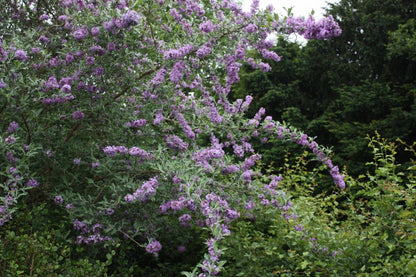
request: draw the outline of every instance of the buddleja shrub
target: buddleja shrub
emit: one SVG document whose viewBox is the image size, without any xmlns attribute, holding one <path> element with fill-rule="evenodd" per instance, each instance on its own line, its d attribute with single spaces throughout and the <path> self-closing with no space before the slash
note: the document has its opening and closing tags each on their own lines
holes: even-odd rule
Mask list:
<svg viewBox="0 0 416 277">
<path fill-rule="evenodd" d="M 156 256 L 163 248 L 158 238 L 178 227 L 194 226 L 205 229 L 211 236 L 206 242 L 209 252 L 190 275 L 209 276 L 218 274 L 223 264 L 220 257 L 224 250 L 218 247 L 218 241 L 229 234 L 228 224 L 237 218 L 246 216 L 246 211 L 260 205 L 278 210 L 288 220 L 295 216 L 291 209 L 292 204 L 283 192 L 277 189 L 281 176 L 264 176 L 255 165 L 260 158 L 249 142 L 256 140 L 266 141 L 272 137 L 294 142 L 308 148 L 327 166 L 337 185 L 343 189 L 345 185 L 338 168 L 326 157 L 327 152 L 306 135 L 273 121 L 261 108 L 252 120 L 243 117 L 253 97 L 230 102 L 227 98 L 231 85 L 239 81 L 238 72 L 243 61 L 262 71 L 270 71 L 267 59 L 278 61 L 281 57 L 269 50 L 273 42 L 267 38 L 272 32 L 285 33 L 297 32 L 308 38 L 324 39 L 341 33 L 332 17 L 320 20 L 293 18 L 280 20 L 271 7 L 264 11 L 258 11 L 258 1 L 254 1 L 250 11 L 244 12 L 239 5 L 230 0 L 130 1 L 87 1 L 83 0 L 41 1 L 14 0 L 6 2 L 1 12 L 0 75 L 1 185 L 0 225 L 10 221 L 16 202 L 29 189 L 34 188 L 72 214 L 74 230 L 78 231 L 77 243 L 112 243 L 121 237 L 132 240 Z M 256 49 L 265 60 L 255 60 L 246 56 L 248 49 Z"/>
</svg>

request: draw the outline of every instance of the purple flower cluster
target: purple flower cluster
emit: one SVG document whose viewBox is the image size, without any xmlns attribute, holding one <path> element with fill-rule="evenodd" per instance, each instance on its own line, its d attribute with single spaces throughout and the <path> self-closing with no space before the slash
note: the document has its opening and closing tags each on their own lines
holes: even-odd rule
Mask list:
<svg viewBox="0 0 416 277">
<path fill-rule="evenodd" d="M 306 20 L 300 17 L 296 18 L 292 17 L 289 17 L 286 22 L 287 26 L 290 28 L 289 32 L 296 32 L 301 35 L 308 39 L 327 39 L 335 36 L 339 36 L 342 31 L 337 23 L 334 19 L 332 15 L 328 15 L 330 16 L 321 19 L 321 20 L 317 21 L 312 17 L 310 17 Z"/>
<path fill-rule="evenodd" d="M 158 110 L 153 121 L 153 124 L 156 125 L 160 125 L 161 123 L 164 119 L 164 117 L 161 111 L 162 110 Z"/>
<path fill-rule="evenodd" d="M 186 151 L 188 148 L 188 143 L 184 142 L 182 139 L 175 135 L 167 135 L 169 136 L 165 136 L 165 140 L 167 147 L 180 152 Z"/>
<path fill-rule="evenodd" d="M 99 36 L 100 32 L 100 27 L 92 27 L 91 30 L 91 35 L 94 36 Z"/>
<path fill-rule="evenodd" d="M 7 128 L 7 133 L 11 134 L 12 133 L 13 133 L 18 130 L 19 124 L 16 122 L 14 121 L 10 123 L 8 129 Z"/>
<path fill-rule="evenodd" d="M 258 31 L 258 27 L 254 24 L 251 23 L 249 24 L 245 27 L 245 31 L 250 34 L 254 33 Z"/>
<path fill-rule="evenodd" d="M 136 11 L 132 10 L 128 10 L 127 12 L 122 15 L 122 22 L 124 27 L 126 27 L 136 25 L 139 23 L 139 16 Z"/>
<path fill-rule="evenodd" d="M 206 56 L 210 54 L 212 49 L 209 47 L 204 45 L 200 47 L 196 52 L 197 57 L 201 59 L 206 57 Z"/>
<path fill-rule="evenodd" d="M 177 60 L 181 59 L 185 56 L 189 54 L 194 51 L 194 46 L 190 44 L 186 44 L 178 49 L 170 49 L 164 52 L 164 59 L 167 60 Z"/>
<path fill-rule="evenodd" d="M 198 28 L 199 28 L 199 30 L 203 33 L 208 33 L 212 32 L 215 28 L 214 24 L 210 21 L 208 21 L 210 20 L 206 21 L 200 24 Z"/>
<path fill-rule="evenodd" d="M 55 195 L 54 202 L 58 205 L 62 205 L 64 202 L 64 200 L 62 196 L 61 195 L 57 195 L 56 197 Z"/>
<path fill-rule="evenodd" d="M 213 171 L 213 167 L 217 167 L 218 162 L 214 160 L 221 159 L 222 159 L 225 154 L 224 150 L 222 149 L 223 145 L 221 144 L 216 144 L 211 147 L 205 148 L 200 151 L 193 153 L 193 160 L 197 166 L 201 166 L 207 172 L 211 172 Z"/>
<path fill-rule="evenodd" d="M 25 51 L 18 49 L 20 50 L 16 50 L 14 54 L 15 58 L 20 61 L 26 61 L 28 59 L 27 55 Z"/>
<path fill-rule="evenodd" d="M 154 78 L 152 79 L 150 83 L 156 86 L 160 85 L 165 79 L 165 77 L 167 73 L 168 72 L 166 68 L 162 68 L 156 73 Z"/>
<path fill-rule="evenodd" d="M 185 68 L 185 64 L 183 61 L 179 61 L 175 63 L 170 73 L 170 81 L 174 83 L 179 83 L 183 78 L 183 72 Z"/>
<path fill-rule="evenodd" d="M 189 125 L 182 113 L 178 112 L 175 112 L 174 114 L 176 118 L 179 122 L 179 123 L 182 127 L 185 134 L 188 139 L 193 140 L 195 139 L 195 134 L 192 130 L 192 129 Z"/>
<path fill-rule="evenodd" d="M 154 177 L 149 180 L 143 183 L 141 187 L 138 189 L 132 194 L 127 194 L 124 198 L 125 201 L 129 203 L 135 201 L 133 200 L 138 199 L 144 202 L 148 200 L 149 198 L 155 194 L 159 184 L 158 181 L 158 177 Z"/>
<path fill-rule="evenodd" d="M 82 120 L 85 116 L 83 112 L 78 110 L 76 111 L 72 114 L 73 119 L 78 120 Z"/>
<path fill-rule="evenodd" d="M 77 245 L 78 244 L 86 243 L 85 244 L 97 243 L 105 241 L 112 241 L 112 240 L 109 236 L 105 236 L 103 237 L 100 233 L 102 230 L 102 225 L 98 223 L 93 225 L 90 229 L 85 222 L 80 221 L 77 219 L 75 219 L 73 225 L 75 230 L 81 231 L 81 235 L 77 236 L 76 241 Z"/>
<path fill-rule="evenodd" d="M 164 214 L 162 213 L 166 213 L 169 209 L 173 209 L 171 210 L 175 211 L 181 210 L 187 208 L 192 211 L 196 211 L 196 207 L 193 199 L 186 199 L 186 198 L 182 196 L 177 200 L 170 200 L 164 203 L 159 206 L 159 213 Z"/>
<path fill-rule="evenodd" d="M 62 104 L 74 99 L 75 97 L 71 94 L 63 96 L 56 95 L 42 99 L 43 104 L 47 105 L 48 106 L 56 104 Z"/>
<path fill-rule="evenodd" d="M 38 181 L 34 179 L 30 179 L 26 184 L 26 187 L 33 187 L 35 188 L 39 186 L 39 182 Z"/>
<path fill-rule="evenodd" d="M 183 214 L 183 215 L 178 218 L 178 219 L 180 222 L 182 226 L 187 227 L 189 226 L 189 222 L 192 218 L 192 216 L 188 214 Z"/>
<path fill-rule="evenodd" d="M 16 138 L 11 136 L 8 136 L 4 141 L 9 144 L 12 144 L 16 142 Z"/>
<path fill-rule="evenodd" d="M 138 147 L 131 147 L 129 150 L 129 154 L 132 156 L 137 156 L 143 159 L 150 160 L 152 159 L 152 155 L 147 152 L 144 150 Z"/>
<path fill-rule="evenodd" d="M 132 156 L 138 156 L 143 159 L 150 160 L 153 156 L 144 150 L 138 147 L 134 147 L 128 148 L 124 146 L 106 146 L 103 150 L 103 152 L 107 155 L 111 157 L 115 156 L 117 154 L 129 154 Z"/>
<path fill-rule="evenodd" d="M 73 34 L 74 39 L 78 41 L 82 41 L 88 34 L 88 30 L 85 28 L 80 28 L 76 30 Z"/>
<path fill-rule="evenodd" d="M 131 126 L 135 128 L 138 128 L 144 126 L 146 123 L 147 122 L 146 119 L 137 119 L 139 120 L 134 120 L 131 122 Z"/>
<path fill-rule="evenodd" d="M 146 247 L 146 251 L 151 254 L 157 254 L 162 248 L 162 247 L 159 241 L 155 240 L 152 240 Z"/>
</svg>

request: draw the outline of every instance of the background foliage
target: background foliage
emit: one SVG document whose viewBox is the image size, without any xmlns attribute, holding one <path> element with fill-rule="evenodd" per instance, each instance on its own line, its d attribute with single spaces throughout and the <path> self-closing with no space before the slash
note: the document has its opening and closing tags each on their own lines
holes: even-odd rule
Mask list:
<svg viewBox="0 0 416 277">
<path fill-rule="evenodd" d="M 251 112 L 255 112 L 257 108 L 263 106 L 275 119 L 289 122 L 317 139 L 321 144 L 333 146 L 336 153 L 335 161 L 347 166 L 348 172 L 355 176 L 365 173 L 366 169 L 365 163 L 371 159 L 371 151 L 367 148 L 366 135 L 377 131 L 386 139 L 393 140 L 400 138 L 406 141 L 412 141 L 416 136 L 415 116 L 416 70 L 414 55 L 414 15 L 416 7 L 414 1 L 357 1 L 343 0 L 336 4 L 331 4 L 327 12 L 338 20 L 343 31 L 340 36 L 330 40 L 311 40 L 304 46 L 280 38 L 274 50 L 284 57 L 281 62 L 272 64 L 272 71 L 265 73 L 253 71 L 246 66 L 242 68 L 241 80 L 233 90 L 234 95 L 239 98 L 246 91 L 251 91 L 255 100 Z M 399 149 L 398 158 L 401 162 L 408 160 L 409 156 L 403 149 Z M 282 156 L 269 154 L 278 157 Z"/>
</svg>

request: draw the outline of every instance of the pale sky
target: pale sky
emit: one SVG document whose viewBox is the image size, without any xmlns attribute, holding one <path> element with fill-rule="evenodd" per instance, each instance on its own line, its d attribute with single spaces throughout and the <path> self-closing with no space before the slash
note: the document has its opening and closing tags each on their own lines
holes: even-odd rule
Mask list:
<svg viewBox="0 0 416 277">
<path fill-rule="evenodd" d="M 260 0 L 260 8 L 264 9 L 267 5 L 272 4 L 278 14 L 283 15 L 287 15 L 287 12 L 282 8 L 284 7 L 288 8 L 293 7 L 292 13 L 296 16 L 308 16 L 313 9 L 315 12 L 315 17 L 318 18 L 322 17 L 324 13 L 324 9 L 321 7 L 328 7 L 327 2 L 332 3 L 336 3 L 340 1 L 336 0 Z M 249 8 L 253 0 L 241 0 L 245 8 L 249 9 Z"/>
</svg>

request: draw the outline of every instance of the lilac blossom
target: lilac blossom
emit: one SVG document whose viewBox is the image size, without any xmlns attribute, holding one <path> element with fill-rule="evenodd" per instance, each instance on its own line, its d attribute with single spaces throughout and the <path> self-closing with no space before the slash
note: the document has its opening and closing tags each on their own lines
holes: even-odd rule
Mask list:
<svg viewBox="0 0 416 277">
<path fill-rule="evenodd" d="M 186 44 L 178 49 L 170 49 L 164 52 L 164 59 L 167 60 L 177 60 L 181 59 L 185 56 L 189 54 L 194 51 L 194 46 L 190 44 Z"/>
<path fill-rule="evenodd" d="M 87 66 L 88 65 L 93 65 L 95 62 L 95 58 L 91 56 L 88 56 L 86 59 Z"/>
<path fill-rule="evenodd" d="M 152 240 L 146 247 L 146 251 L 151 254 L 157 254 L 162 248 L 162 247 L 159 241 L 155 240 Z"/>
<path fill-rule="evenodd" d="M 98 36 L 100 33 L 100 28 L 98 27 L 92 27 L 91 30 L 91 35 L 94 36 Z"/>
<path fill-rule="evenodd" d="M 73 119 L 78 120 L 82 120 L 85 116 L 83 112 L 78 110 L 76 111 L 72 114 Z"/>
<path fill-rule="evenodd" d="M 254 33 L 258 31 L 258 27 L 254 24 L 251 23 L 249 24 L 245 27 L 245 31 L 250 34 Z"/>
<path fill-rule="evenodd" d="M 68 84 L 66 84 L 62 86 L 61 89 L 63 93 L 70 93 L 71 89 L 71 86 Z"/>
<path fill-rule="evenodd" d="M 47 14 L 42 14 L 39 18 L 39 20 L 44 21 L 48 20 L 49 19 L 49 15 Z"/>
<path fill-rule="evenodd" d="M 125 14 L 122 15 L 122 21 L 124 25 L 124 26 L 128 27 L 127 26 L 137 25 L 139 21 L 139 17 L 136 11 L 132 10 L 128 10 Z"/>
<path fill-rule="evenodd" d="M 137 156 L 144 159 L 150 160 L 152 156 L 144 150 L 138 147 L 131 147 L 129 150 L 129 154 L 132 156 Z"/>
<path fill-rule="evenodd" d="M 26 187 L 37 187 L 39 186 L 39 182 L 38 181 L 34 179 L 30 179 L 26 184 Z"/>
<path fill-rule="evenodd" d="M 11 136 L 7 136 L 9 137 L 6 137 L 5 142 L 10 144 L 14 144 L 16 140 L 16 138 Z"/>
<path fill-rule="evenodd" d="M 81 41 L 88 35 L 88 31 L 84 28 L 81 28 L 77 30 L 73 33 L 73 35 L 75 39 L 75 40 L 80 41 Z"/>
<path fill-rule="evenodd" d="M 188 143 L 184 142 L 182 139 L 175 135 L 169 135 L 165 137 L 165 140 L 167 147 L 172 148 L 170 149 L 176 150 L 180 152 L 182 152 L 188 149 Z"/>
<path fill-rule="evenodd" d="M 7 128 L 7 133 L 11 133 L 9 134 L 16 132 L 19 127 L 19 124 L 17 122 L 13 121 L 9 124 L 8 130 Z"/>
<path fill-rule="evenodd" d="M 208 20 L 209 21 L 206 21 L 200 24 L 199 27 L 198 27 L 201 32 L 205 33 L 209 33 L 213 31 L 215 26 L 214 26 L 212 22 Z"/>
<path fill-rule="evenodd" d="M 20 61 L 26 61 L 28 59 L 27 55 L 25 51 L 18 49 L 20 50 L 16 50 L 14 54 L 15 58 Z"/>
<path fill-rule="evenodd" d="M 61 195 L 57 195 L 56 197 L 55 195 L 54 202 L 58 205 L 59 205 L 63 204 L 64 200 L 62 196 Z"/>
<path fill-rule="evenodd" d="M 138 128 L 144 126 L 146 123 L 146 119 L 137 119 L 139 120 L 134 120 L 131 125 L 133 126 L 131 127 Z"/>
<path fill-rule="evenodd" d="M 39 41 L 44 44 L 46 44 L 50 43 L 50 39 L 44 35 L 42 35 L 39 37 Z"/>
<path fill-rule="evenodd" d="M 103 151 L 107 156 L 111 157 L 116 156 L 114 155 L 118 152 L 118 148 L 115 146 L 106 146 L 103 150 Z"/>
<path fill-rule="evenodd" d="M 206 56 L 210 54 L 212 49 L 211 48 L 204 45 L 202 46 L 196 51 L 196 55 L 201 59 L 206 57 Z"/>
</svg>

